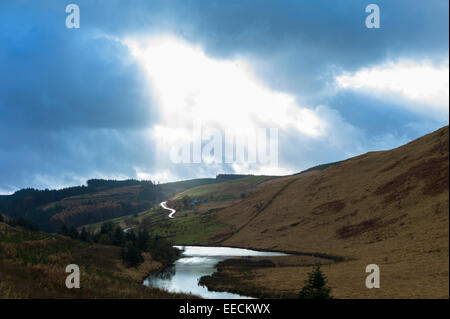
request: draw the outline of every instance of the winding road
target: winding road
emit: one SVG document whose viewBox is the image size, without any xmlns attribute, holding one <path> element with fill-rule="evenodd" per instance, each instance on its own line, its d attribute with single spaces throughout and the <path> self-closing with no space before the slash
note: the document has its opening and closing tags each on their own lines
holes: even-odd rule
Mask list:
<svg viewBox="0 0 450 319">
<path fill-rule="evenodd" d="M 167 216 L 170 218 L 176 218 L 173 216 L 176 212 L 176 210 L 168 207 L 167 207 L 166 203 L 168 202 L 166 201 L 162 202 L 160 204 L 162 208 L 170 211 L 171 213 Z"/>
</svg>

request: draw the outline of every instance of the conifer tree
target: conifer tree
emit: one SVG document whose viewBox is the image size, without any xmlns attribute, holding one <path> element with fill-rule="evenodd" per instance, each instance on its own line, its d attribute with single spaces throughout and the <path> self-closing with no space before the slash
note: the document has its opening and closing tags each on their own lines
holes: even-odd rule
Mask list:
<svg viewBox="0 0 450 319">
<path fill-rule="evenodd" d="M 308 274 L 308 278 L 305 282 L 305 286 L 302 289 L 299 294 L 299 299 L 330 299 L 333 297 L 329 294 L 331 293 L 331 288 L 327 287 L 327 278 L 320 269 L 321 265 L 319 263 L 313 267 L 313 271 Z"/>
</svg>

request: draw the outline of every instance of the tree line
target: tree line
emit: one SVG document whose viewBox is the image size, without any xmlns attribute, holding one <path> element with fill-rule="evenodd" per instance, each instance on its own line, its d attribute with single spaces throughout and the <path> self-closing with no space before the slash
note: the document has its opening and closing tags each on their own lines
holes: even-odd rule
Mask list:
<svg viewBox="0 0 450 319">
<path fill-rule="evenodd" d="M 57 190 L 40 190 L 32 188 L 28 188 L 17 191 L 11 195 L 0 196 L 0 211 L 12 218 L 23 217 L 34 221 L 43 229 L 47 231 L 56 231 L 48 224 L 51 217 L 63 211 L 64 207 L 57 204 L 52 207 L 43 208 L 45 205 L 56 202 L 68 197 L 85 195 L 108 189 L 123 187 L 140 185 L 139 194 L 132 200 L 136 202 L 134 206 L 129 202 L 120 203 L 124 213 L 133 213 L 136 211 L 128 211 L 127 208 L 147 209 L 164 197 L 159 185 L 149 181 L 142 181 L 131 179 L 119 181 L 114 180 L 91 179 L 86 182 L 87 186 L 78 186 L 65 188 Z"/>
<path fill-rule="evenodd" d="M 22 217 L 14 218 L 5 218 L 0 212 L 0 222 L 4 222 L 9 225 L 13 227 L 19 226 L 27 230 L 34 231 L 39 231 L 40 229 L 39 225 L 33 221 Z"/>
<path fill-rule="evenodd" d="M 150 236 L 149 232 L 143 231 L 135 232 L 131 229 L 125 232 L 122 228 L 118 226 L 114 227 L 112 223 L 108 222 L 102 224 L 99 232 L 93 233 L 89 232 L 83 227 L 80 232 L 74 227 L 68 227 L 63 224 L 59 233 L 81 241 L 97 243 L 105 245 L 111 245 L 121 247 L 121 256 L 125 265 L 132 267 L 136 267 L 144 261 L 143 252 L 149 253 L 153 259 L 164 264 L 168 264 L 174 261 L 179 256 L 180 251 L 172 246 L 170 242 L 159 236 Z"/>
</svg>

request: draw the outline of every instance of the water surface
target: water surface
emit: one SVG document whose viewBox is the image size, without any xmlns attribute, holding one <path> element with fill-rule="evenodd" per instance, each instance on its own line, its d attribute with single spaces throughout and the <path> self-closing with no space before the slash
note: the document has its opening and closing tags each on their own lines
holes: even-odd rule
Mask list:
<svg viewBox="0 0 450 319">
<path fill-rule="evenodd" d="M 210 275 L 215 272 L 217 263 L 230 258 L 252 256 L 287 256 L 287 254 L 276 252 L 265 252 L 239 248 L 223 247 L 185 246 L 173 246 L 183 250 L 182 258 L 178 259 L 173 265 L 160 274 L 150 276 L 144 281 L 144 285 L 163 289 L 170 292 L 174 292 L 191 293 L 205 298 L 214 299 L 222 298 L 223 299 L 250 298 L 249 297 L 227 292 L 218 292 L 210 291 L 205 287 L 198 285 L 198 280 L 203 276 Z"/>
</svg>

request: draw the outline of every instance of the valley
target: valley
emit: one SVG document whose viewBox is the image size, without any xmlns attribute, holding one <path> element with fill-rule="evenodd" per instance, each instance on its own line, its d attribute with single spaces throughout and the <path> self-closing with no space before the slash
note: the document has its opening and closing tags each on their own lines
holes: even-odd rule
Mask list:
<svg viewBox="0 0 450 319">
<path fill-rule="evenodd" d="M 313 264 L 320 262 L 328 280 L 334 298 L 448 298 L 449 276 L 449 186 L 448 177 L 449 167 L 448 126 L 393 150 L 371 152 L 342 161 L 318 166 L 290 176 L 219 176 L 215 179 L 202 179 L 166 184 L 156 187 L 157 193 L 147 192 L 148 198 L 144 196 L 142 184 L 106 189 L 62 199 L 36 207 L 44 212 L 58 205 L 64 207 L 64 223 L 92 233 L 98 232 L 105 223 L 136 233 L 144 232 L 169 241 L 174 245 L 222 246 L 291 253 L 290 257 L 250 257 L 244 262 L 231 259 L 221 260 L 215 273 L 202 277 L 201 283 L 217 291 L 233 292 L 246 296 L 280 298 L 296 298 Z M 132 211 L 100 215 L 83 207 L 96 200 L 107 203 L 127 203 L 133 207 Z M 381 289 L 369 289 L 365 288 L 366 268 L 370 264 L 378 264 L 381 272 Z M 2 204 L 2 212 L 6 217 L 8 205 Z M 2 243 L 2 252 L 8 251 L 9 246 Z M 84 220 L 83 215 L 94 215 Z M 6 203 L 8 199 L 3 197 L 1 202 Z M 70 216 L 77 216 L 76 223 Z M 19 255 L 9 254 L 14 259 Z M 51 219 L 59 218 L 57 213 Z"/>
</svg>

